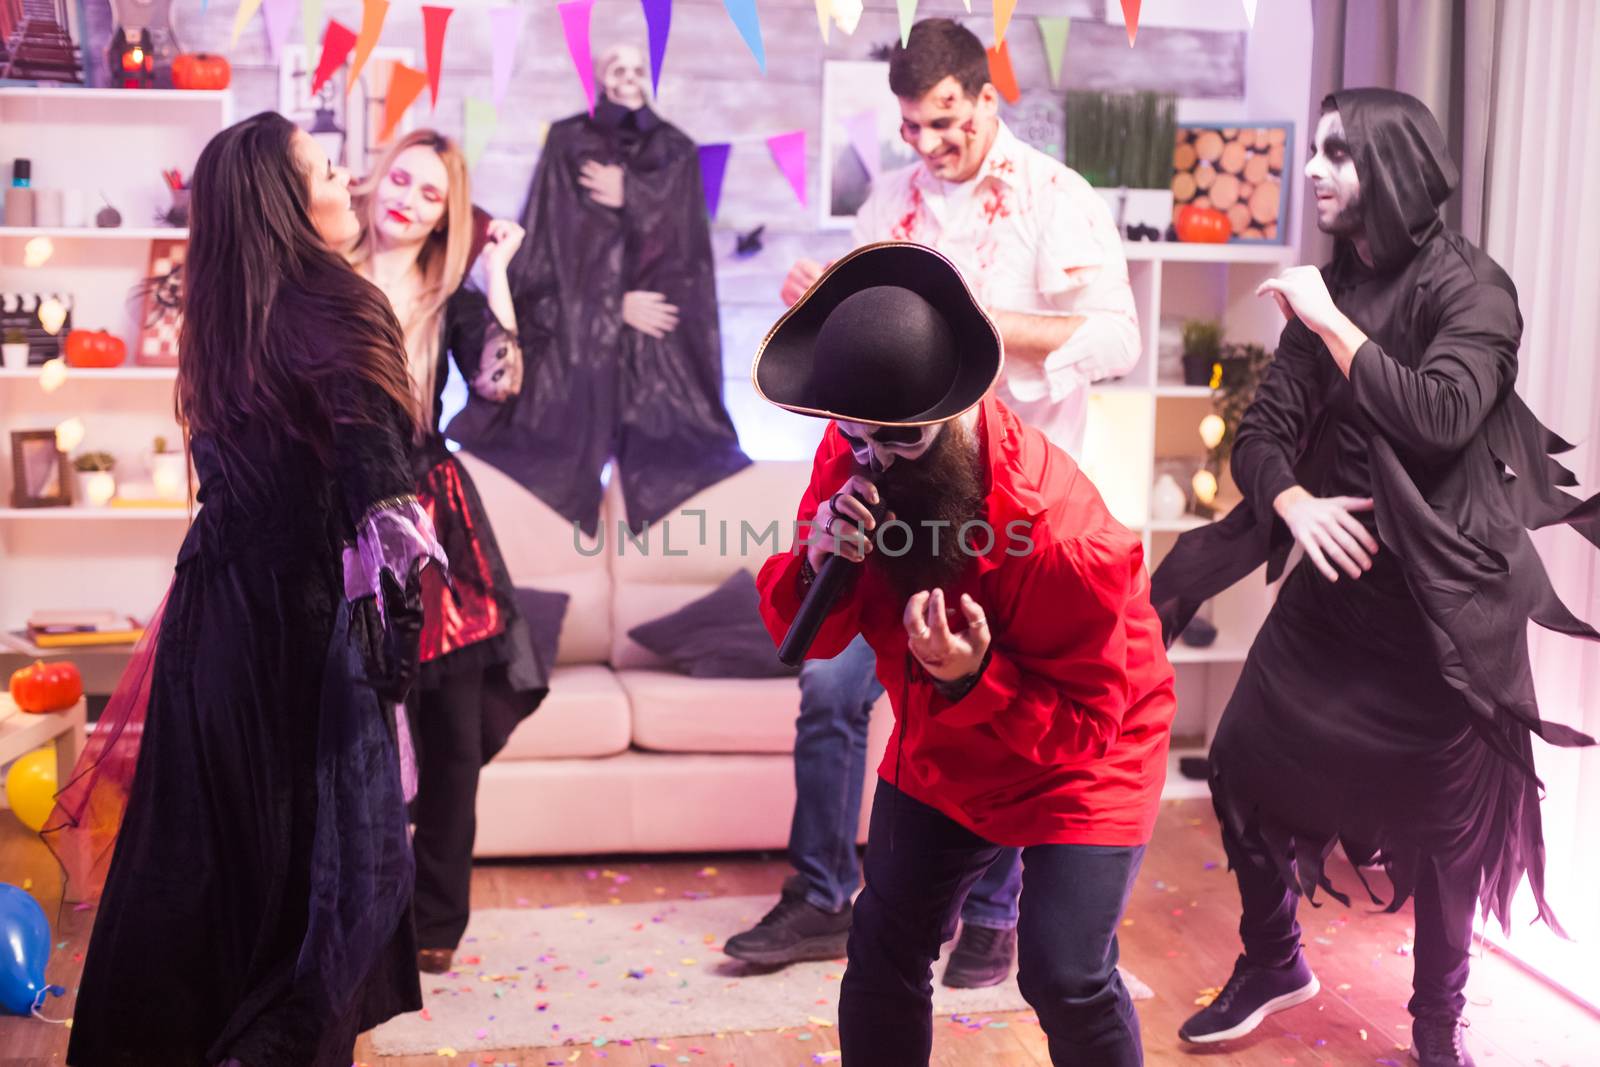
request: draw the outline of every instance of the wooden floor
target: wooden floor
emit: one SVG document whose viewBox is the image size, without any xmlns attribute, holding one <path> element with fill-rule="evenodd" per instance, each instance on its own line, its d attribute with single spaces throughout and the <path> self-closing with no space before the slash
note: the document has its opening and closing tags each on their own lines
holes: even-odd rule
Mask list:
<svg viewBox="0 0 1600 1067">
<path fill-rule="evenodd" d="M 1237 953 L 1237 902 L 1208 805 L 1202 801 L 1166 802 L 1122 930 L 1123 963 L 1153 988 L 1157 998 L 1139 1004 L 1148 1063 L 1207 1067 L 1298 1064 L 1407 1064 L 1409 1060 L 1409 909 L 1394 917 L 1339 906 L 1301 907 L 1308 955 L 1324 986 L 1316 1001 L 1271 1019 L 1247 1039 L 1201 1052 L 1187 1051 L 1175 1035 L 1201 991 L 1224 983 Z M 636 902 L 692 890 L 724 895 L 775 893 L 788 870 L 780 858 L 768 856 L 699 856 L 654 860 L 556 861 L 484 864 L 474 873 L 473 904 L 479 908 Z M 1575 1067 L 1600 1063 L 1600 1020 L 1503 959 L 1492 953 L 1476 962 L 1469 990 L 1470 1046 L 1482 1067 Z M 631 1067 L 684 1063 L 721 1067 L 792 1067 L 836 1061 L 837 1035 L 830 1027 L 732 1034 L 541 1050 L 508 1050 L 493 1055 L 374 1057 L 364 1040 L 356 1056 L 371 1067 L 580 1064 Z M 1018 1067 L 1049 1064 L 1040 1028 L 1029 1014 L 997 1015 L 979 1029 L 938 1021 L 933 1061 L 939 1067 Z M 8 816 L 0 817 L 0 880 L 30 886 L 54 922 L 59 876 L 43 847 Z M 0 1067 L 62 1063 L 66 1029 L 33 1020 L 0 1018 Z M 48 979 L 74 988 L 93 913 L 67 911 L 56 935 Z M 604 866 L 631 876 L 625 884 L 586 875 Z M 70 997 L 50 1004 L 48 1014 L 64 1018 L 71 1010 Z M 701 876 L 708 864 L 718 873 Z"/>
</svg>

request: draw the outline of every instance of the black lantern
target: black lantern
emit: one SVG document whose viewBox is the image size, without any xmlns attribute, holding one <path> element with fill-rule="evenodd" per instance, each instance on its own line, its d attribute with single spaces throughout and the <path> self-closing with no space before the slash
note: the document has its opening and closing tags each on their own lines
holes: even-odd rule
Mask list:
<svg viewBox="0 0 1600 1067">
<path fill-rule="evenodd" d="M 318 98 L 311 127 L 307 132 L 323 149 L 327 158 L 335 165 L 344 165 L 344 157 L 347 132 L 338 125 L 335 113 L 330 105 L 330 95 L 326 86 Z"/>
<path fill-rule="evenodd" d="M 124 28 L 119 26 L 112 37 L 107 53 L 107 57 L 113 84 L 126 89 L 147 89 L 153 86 L 155 58 L 152 35 L 148 28 L 140 28 L 135 39 L 131 40 Z"/>
</svg>

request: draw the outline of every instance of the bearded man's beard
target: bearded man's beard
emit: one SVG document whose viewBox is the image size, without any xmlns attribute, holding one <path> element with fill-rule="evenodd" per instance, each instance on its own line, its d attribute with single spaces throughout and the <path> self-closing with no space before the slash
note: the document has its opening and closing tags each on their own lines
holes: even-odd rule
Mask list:
<svg viewBox="0 0 1600 1067">
<path fill-rule="evenodd" d="M 1364 235 L 1364 207 L 1361 195 L 1358 191 L 1355 198 L 1341 209 L 1336 215 L 1322 230 L 1332 237 L 1353 239 Z"/>
<path fill-rule="evenodd" d="M 876 474 L 858 466 L 856 472 L 872 480 L 895 518 L 910 528 L 910 548 L 902 553 L 908 531 L 897 524 L 874 536 L 874 550 L 869 557 L 889 578 L 902 598 L 919 591 L 952 586 L 973 558 L 969 551 L 963 549 L 958 534 L 965 523 L 986 518 L 984 481 L 974 438 L 961 422 L 947 422 L 926 453 L 914 461 L 898 457 L 887 470 Z M 979 546 L 989 541 L 981 532 L 976 537 Z"/>
</svg>

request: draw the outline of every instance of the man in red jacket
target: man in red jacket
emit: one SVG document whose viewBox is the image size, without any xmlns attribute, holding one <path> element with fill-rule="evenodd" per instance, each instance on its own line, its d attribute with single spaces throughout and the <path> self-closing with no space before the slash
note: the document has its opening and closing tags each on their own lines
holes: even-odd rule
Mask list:
<svg viewBox="0 0 1600 1067">
<path fill-rule="evenodd" d="M 869 245 L 838 261 L 777 324 L 756 356 L 753 378 L 762 397 L 793 412 L 831 420 L 798 515 L 805 537 L 764 564 L 759 579 L 764 620 L 781 640 L 830 555 L 865 563 L 823 620 L 807 655 L 833 657 L 859 633 L 871 644 L 897 719 L 873 807 L 863 891 L 856 902 L 839 1007 L 844 1063 L 880 1067 L 927 1063 L 931 1050 L 931 968 L 970 887 L 1004 846 L 1022 847 L 1025 876 L 1019 924 L 1020 987 L 1046 1030 L 1053 1063 L 1122 1067 L 1143 1062 L 1137 1017 L 1117 970 L 1117 928 L 1156 816 L 1174 707 L 1173 678 L 1150 599 L 1139 538 L 1112 519 L 1094 487 L 1071 459 L 989 394 L 1004 362 L 998 334 L 950 261 L 923 245 Z"/>
</svg>

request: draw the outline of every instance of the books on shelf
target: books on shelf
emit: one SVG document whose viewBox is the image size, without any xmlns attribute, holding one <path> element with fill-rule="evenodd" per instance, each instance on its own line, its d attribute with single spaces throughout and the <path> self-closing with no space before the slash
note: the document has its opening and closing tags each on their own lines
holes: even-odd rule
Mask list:
<svg viewBox="0 0 1600 1067">
<path fill-rule="evenodd" d="M 35 612 L 28 620 L 26 630 L 22 633 L 36 648 L 45 649 L 129 645 L 136 643 L 144 633 L 143 626 L 130 616 L 110 610 L 59 610 Z"/>
</svg>

